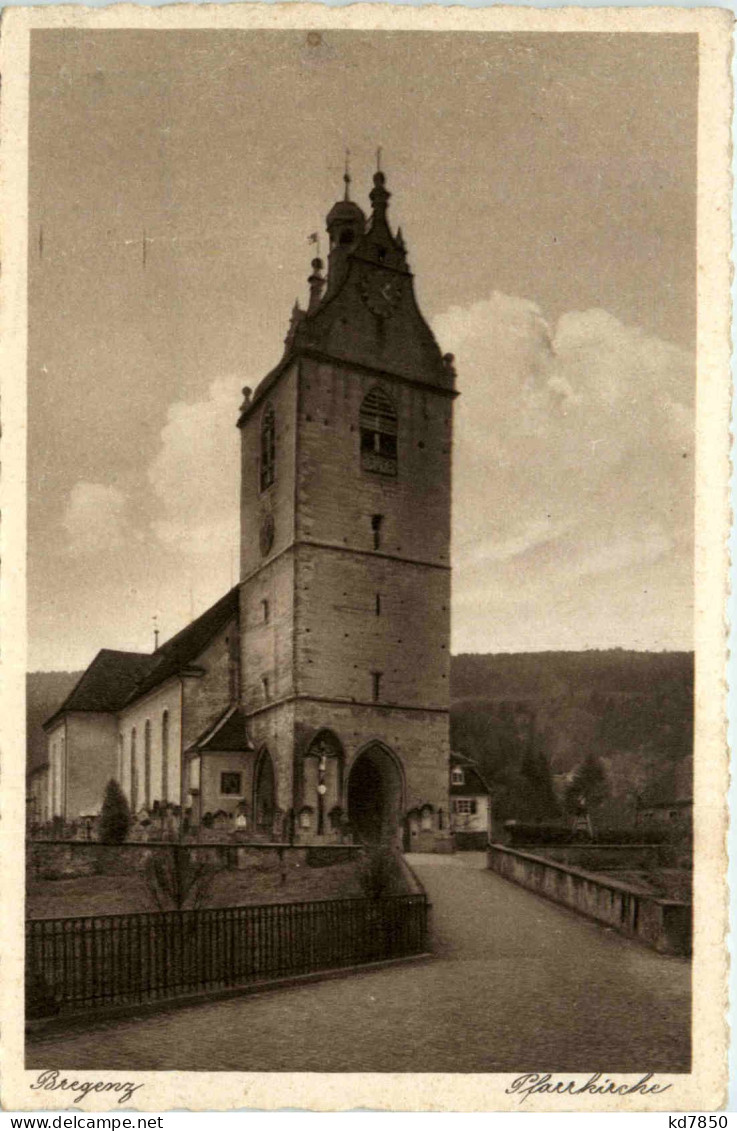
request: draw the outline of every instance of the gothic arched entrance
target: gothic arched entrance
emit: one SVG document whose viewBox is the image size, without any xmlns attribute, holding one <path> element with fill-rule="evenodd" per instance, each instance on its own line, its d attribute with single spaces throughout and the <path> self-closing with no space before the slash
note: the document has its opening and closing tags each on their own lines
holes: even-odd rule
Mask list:
<svg viewBox="0 0 737 1131">
<path fill-rule="evenodd" d="M 257 762 L 254 783 L 254 824 L 256 832 L 272 836 L 275 810 L 275 778 L 273 764 L 268 749 L 264 748 L 261 752 Z"/>
<path fill-rule="evenodd" d="M 350 769 L 347 794 L 348 818 L 355 837 L 360 842 L 372 844 L 395 839 L 401 822 L 403 784 L 400 766 L 394 756 L 379 743 L 372 743 L 360 753 Z"/>
</svg>

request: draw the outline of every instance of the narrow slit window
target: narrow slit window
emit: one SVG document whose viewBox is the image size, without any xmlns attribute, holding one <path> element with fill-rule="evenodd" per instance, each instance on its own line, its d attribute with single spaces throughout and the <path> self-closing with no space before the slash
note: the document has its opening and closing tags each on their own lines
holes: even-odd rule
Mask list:
<svg viewBox="0 0 737 1131">
<path fill-rule="evenodd" d="M 269 623 L 270 616 L 270 612 L 269 601 L 264 598 L 261 602 L 263 623 Z"/>
<path fill-rule="evenodd" d="M 134 726 L 131 731 L 130 740 L 130 806 L 133 813 L 137 812 L 138 804 L 138 774 L 136 760 L 137 732 Z"/>
<path fill-rule="evenodd" d="M 168 803 L 168 769 L 169 747 L 169 711 L 165 710 L 162 716 L 161 733 L 162 755 L 162 764 L 161 799 L 162 803 Z"/>
<path fill-rule="evenodd" d="M 375 612 L 376 616 L 380 616 L 382 611 L 381 606 L 381 594 L 377 593 L 375 597 Z"/>
<path fill-rule="evenodd" d="M 397 476 L 397 453 L 398 423 L 396 410 L 391 399 L 384 389 L 376 386 L 369 391 L 362 403 L 359 416 L 361 455 L 361 466 L 364 471 L 387 476 Z"/>
<path fill-rule="evenodd" d="M 270 692 L 269 677 L 264 676 L 261 681 L 264 700 L 268 701 L 270 697 Z"/>
<path fill-rule="evenodd" d="M 373 700 L 378 701 L 380 699 L 382 672 L 372 672 L 373 690 Z"/>
<path fill-rule="evenodd" d="M 371 524 L 373 535 L 373 548 L 376 550 L 380 549 L 381 545 L 381 530 L 383 519 L 383 515 L 379 514 L 372 515 Z"/>
<path fill-rule="evenodd" d="M 264 413 L 261 426 L 260 447 L 260 490 L 263 491 L 270 487 L 275 482 L 275 458 L 276 454 L 275 435 L 275 414 L 273 409 L 270 405 Z"/>
<path fill-rule="evenodd" d="M 150 810 L 151 806 L 151 727 L 150 720 L 146 720 L 144 730 L 144 805 L 146 810 Z"/>
</svg>

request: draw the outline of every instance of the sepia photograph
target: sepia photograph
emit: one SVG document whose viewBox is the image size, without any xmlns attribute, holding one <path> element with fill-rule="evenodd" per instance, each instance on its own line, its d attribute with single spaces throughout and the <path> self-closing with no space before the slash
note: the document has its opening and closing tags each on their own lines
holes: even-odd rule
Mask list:
<svg viewBox="0 0 737 1131">
<path fill-rule="evenodd" d="M 713 1079 L 698 1092 L 703 1109 L 720 1103 L 726 1042 L 717 989 L 693 974 L 713 953 L 712 978 L 723 975 L 725 770 L 720 612 L 704 613 L 704 556 L 726 533 L 727 374 L 717 358 L 705 382 L 700 210 L 704 181 L 704 32 L 694 21 L 631 29 L 393 24 L 372 25 L 294 15 L 244 27 L 67 18 L 28 28 L 27 67 L 25 701 L 25 800 L 16 856 L 23 875 L 23 1070 L 28 1106 L 94 1102 L 147 1109 L 146 1074 L 205 1074 L 320 1074 L 375 1074 L 375 1093 L 399 1074 L 503 1075 L 501 1105 L 558 1095 L 574 1110 L 597 1098 L 640 1110 L 672 1104 L 711 1048 Z M 708 899 L 718 946 L 698 940 Z M 711 416 L 703 411 L 704 387 L 722 397 Z"/>
</svg>

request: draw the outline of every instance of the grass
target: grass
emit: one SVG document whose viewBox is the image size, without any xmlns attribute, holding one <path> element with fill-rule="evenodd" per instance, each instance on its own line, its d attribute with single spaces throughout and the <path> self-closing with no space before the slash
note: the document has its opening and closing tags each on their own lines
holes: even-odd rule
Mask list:
<svg viewBox="0 0 737 1131">
<path fill-rule="evenodd" d="M 624 870 L 611 870 L 606 873 L 616 879 L 639 889 L 658 898 L 669 899 L 684 902 L 691 902 L 692 896 L 692 875 L 690 871 L 673 869 L 661 869 L 646 871 Z"/>
<path fill-rule="evenodd" d="M 278 870 L 254 868 L 221 871 L 216 876 L 207 906 L 216 907 L 357 897 L 362 895 L 356 862 L 346 862 L 318 868 L 302 865 L 290 866 L 283 884 Z M 66 879 L 29 881 L 26 893 L 26 914 L 28 918 L 60 918 L 80 915 L 140 913 L 157 910 L 141 873 L 132 873 L 121 875 L 101 875 Z"/>
</svg>

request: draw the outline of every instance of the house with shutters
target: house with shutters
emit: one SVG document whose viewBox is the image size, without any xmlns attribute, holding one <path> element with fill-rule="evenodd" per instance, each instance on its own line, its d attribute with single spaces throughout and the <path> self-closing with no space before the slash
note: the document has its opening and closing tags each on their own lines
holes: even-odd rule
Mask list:
<svg viewBox="0 0 737 1131">
<path fill-rule="evenodd" d="M 450 807 L 450 825 L 456 847 L 460 849 L 484 849 L 490 839 L 491 819 L 491 791 L 474 760 L 455 752 L 450 755 L 450 778 L 449 785 Z"/>
</svg>

